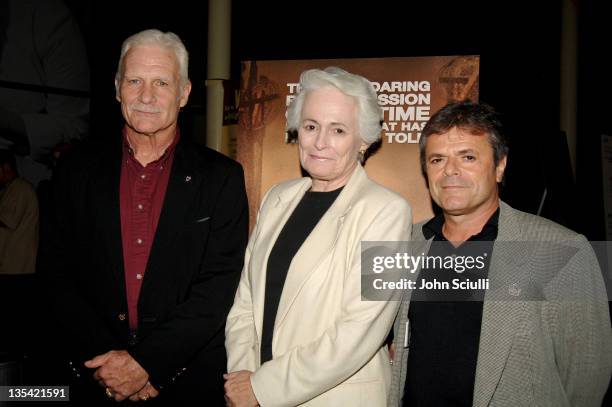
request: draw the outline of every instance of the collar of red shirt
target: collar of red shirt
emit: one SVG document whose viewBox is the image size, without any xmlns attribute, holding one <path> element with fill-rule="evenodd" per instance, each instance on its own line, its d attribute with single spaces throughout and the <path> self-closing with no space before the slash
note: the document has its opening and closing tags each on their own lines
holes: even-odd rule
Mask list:
<svg viewBox="0 0 612 407">
<path fill-rule="evenodd" d="M 172 155 L 180 139 L 180 132 L 178 128 L 171 144 L 165 150 L 161 157 L 150 163 L 146 166 L 157 167 L 166 164 L 168 160 Z M 134 158 L 134 152 L 131 146 L 127 137 L 127 130 L 124 126 L 123 132 L 122 130 L 123 150 L 124 156 L 127 156 L 129 160 L 140 165 L 142 165 Z"/>
</svg>

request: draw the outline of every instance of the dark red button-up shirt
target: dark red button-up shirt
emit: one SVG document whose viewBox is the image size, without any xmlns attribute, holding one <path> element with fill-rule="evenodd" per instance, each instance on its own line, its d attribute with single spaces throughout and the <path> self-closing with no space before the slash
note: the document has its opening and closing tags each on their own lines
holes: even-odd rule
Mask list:
<svg viewBox="0 0 612 407">
<path fill-rule="evenodd" d="M 175 148 L 180 136 L 178 131 L 172 143 L 158 160 L 150 163 L 143 167 L 136 159 L 127 139 L 125 130 L 123 136 L 123 148 L 120 184 L 120 210 L 125 282 L 128 307 L 129 325 L 131 330 L 135 330 L 138 325 L 138 300 L 156 230 L 163 205 L 173 161 Z"/>
</svg>

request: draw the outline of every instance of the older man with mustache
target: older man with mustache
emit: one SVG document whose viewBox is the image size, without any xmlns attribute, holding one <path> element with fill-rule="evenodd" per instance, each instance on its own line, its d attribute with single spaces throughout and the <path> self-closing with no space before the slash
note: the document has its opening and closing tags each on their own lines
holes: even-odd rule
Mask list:
<svg viewBox="0 0 612 407">
<path fill-rule="evenodd" d="M 242 169 L 239 164 L 209 149 L 193 144 L 179 133 L 177 122 L 179 111 L 187 102 L 191 87 L 188 77 L 188 54 L 183 44 L 176 34 L 147 29 L 130 37 L 123 43 L 115 85 L 125 123 L 122 137 L 108 145 L 85 148 L 62 167 L 55 183 L 55 210 L 42 245 L 40 263 L 65 345 L 63 352 L 74 376 L 70 399 L 80 404 L 129 399 L 135 401 L 157 397 L 166 405 L 187 405 L 199 397 L 205 405 L 224 405 L 222 375 L 225 369 L 224 324 L 239 279 L 246 244 L 248 216 Z"/>
</svg>

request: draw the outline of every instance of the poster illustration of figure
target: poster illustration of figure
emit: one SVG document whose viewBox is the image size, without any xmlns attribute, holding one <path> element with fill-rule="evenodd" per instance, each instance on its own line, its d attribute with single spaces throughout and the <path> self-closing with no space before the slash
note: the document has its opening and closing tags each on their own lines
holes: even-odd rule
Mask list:
<svg viewBox="0 0 612 407">
<path fill-rule="evenodd" d="M 478 101 L 479 67 L 479 57 L 475 56 L 461 56 L 453 59 L 439 70 L 438 81 L 444 88 L 446 92 L 446 99 L 447 103 L 461 101 L 467 99 L 473 101 Z"/>
<path fill-rule="evenodd" d="M 265 76 L 258 75 L 257 62 L 247 62 L 242 64 L 242 84 L 238 108 L 239 116 L 240 140 L 237 144 L 237 159 L 242 163 L 245 174 L 245 181 L 249 191 L 249 211 L 252 216 L 257 213 L 261 196 L 262 146 L 264 137 L 266 133 L 266 126 L 278 115 L 284 113 L 284 107 L 280 98 L 279 86 Z"/>
</svg>

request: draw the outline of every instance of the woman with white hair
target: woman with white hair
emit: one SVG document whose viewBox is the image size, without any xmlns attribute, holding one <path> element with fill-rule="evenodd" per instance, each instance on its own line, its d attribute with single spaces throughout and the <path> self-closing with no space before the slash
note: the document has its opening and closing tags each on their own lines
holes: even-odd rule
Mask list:
<svg viewBox="0 0 612 407">
<path fill-rule="evenodd" d="M 225 376 L 226 399 L 229 405 L 296 406 L 381 406 L 385 405 L 390 382 L 389 354 L 384 343 L 397 311 L 398 303 L 393 301 L 363 301 L 361 293 L 361 241 L 404 241 L 409 239 L 411 228 L 411 208 L 403 198 L 369 179 L 361 165 L 366 149 L 380 138 L 382 115 L 375 92 L 367 79 L 331 66 L 323 70 L 315 69 L 303 72 L 300 79 L 301 91 L 287 110 L 287 130 L 297 131 L 300 164 L 309 176 L 275 185 L 265 196 L 247 250 L 241 280 L 226 325 L 226 344 L 229 374 Z"/>
</svg>

